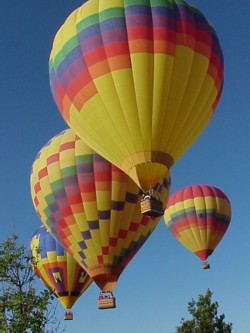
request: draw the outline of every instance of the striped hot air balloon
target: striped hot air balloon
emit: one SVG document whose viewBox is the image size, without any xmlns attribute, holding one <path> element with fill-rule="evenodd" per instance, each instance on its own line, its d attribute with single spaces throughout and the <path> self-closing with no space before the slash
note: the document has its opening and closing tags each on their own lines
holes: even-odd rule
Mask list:
<svg viewBox="0 0 250 333">
<path fill-rule="evenodd" d="M 205 269 L 210 267 L 206 260 L 213 252 L 223 237 L 229 225 L 231 218 L 231 207 L 230 202 L 226 195 L 219 189 L 213 186 L 207 185 L 193 185 L 181 189 L 171 195 L 164 214 L 165 222 L 172 235 L 183 245 L 203 261 L 203 268 Z"/>
<path fill-rule="evenodd" d="M 223 80 L 223 58 L 221 48 L 215 30 L 199 10 L 186 2 L 181 0 L 89 0 L 71 14 L 55 35 L 49 62 L 50 84 L 55 101 L 65 121 L 87 144 L 106 159 L 117 166 L 130 176 L 146 194 L 151 191 L 163 178 L 171 167 L 185 152 L 199 136 L 209 122 L 214 113 L 222 92 Z"/>
</svg>

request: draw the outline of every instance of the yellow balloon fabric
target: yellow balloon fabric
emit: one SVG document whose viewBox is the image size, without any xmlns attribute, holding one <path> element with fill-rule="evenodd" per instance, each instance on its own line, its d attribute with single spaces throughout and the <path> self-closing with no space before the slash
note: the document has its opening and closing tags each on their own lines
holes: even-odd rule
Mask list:
<svg viewBox="0 0 250 333">
<path fill-rule="evenodd" d="M 53 236 L 75 259 L 93 279 L 102 290 L 113 290 L 121 273 L 150 235 L 159 222 L 160 218 L 152 218 L 142 215 L 140 211 L 141 191 L 131 178 L 122 171 L 89 148 L 72 130 L 68 129 L 51 139 L 49 143 L 42 148 L 33 164 L 31 176 L 31 190 L 34 206 L 42 222 Z M 168 198 L 170 187 L 170 179 L 167 175 L 159 186 L 160 199 L 165 204 Z"/>
<path fill-rule="evenodd" d="M 50 82 L 53 95 L 59 109 L 66 122 L 90 147 L 127 173 L 145 192 L 152 189 L 198 137 L 210 121 L 220 98 L 223 84 L 223 58 L 219 42 L 214 30 L 199 10 L 184 1 L 162 0 L 89 0 L 70 15 L 55 36 L 49 62 Z"/>
<path fill-rule="evenodd" d="M 51 290 L 55 296 L 65 309 L 71 309 L 74 304 L 77 300 L 90 285 L 93 281 L 87 274 L 84 269 L 80 266 L 66 250 L 62 248 L 60 244 L 51 236 L 44 226 L 40 226 L 33 235 L 30 244 L 31 252 L 34 258 L 33 263 L 33 270 L 47 288 Z"/>
<path fill-rule="evenodd" d="M 205 261 L 209 255 L 211 255 L 223 237 L 229 225 L 231 218 L 231 207 L 230 202 L 226 195 L 219 189 L 213 186 L 207 185 L 194 185 L 183 188 L 171 195 L 164 214 L 165 223 L 172 234 L 179 242 L 203 261 Z"/>
</svg>

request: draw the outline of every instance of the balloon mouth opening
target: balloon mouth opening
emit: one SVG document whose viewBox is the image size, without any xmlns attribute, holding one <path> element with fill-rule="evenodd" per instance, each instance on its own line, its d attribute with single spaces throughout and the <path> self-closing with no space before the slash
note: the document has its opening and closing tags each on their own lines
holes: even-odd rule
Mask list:
<svg viewBox="0 0 250 333">
<path fill-rule="evenodd" d="M 93 267 L 88 269 L 87 272 L 89 275 L 101 290 L 102 291 L 113 291 L 115 288 L 117 284 L 118 279 L 124 268 L 121 264 L 121 266 L 117 265 L 111 266 L 113 265 L 99 265 L 95 267 Z"/>
<path fill-rule="evenodd" d="M 199 257 L 203 262 L 207 262 L 206 261 L 209 255 L 210 256 L 213 252 L 214 251 L 210 249 L 206 249 L 204 250 L 200 250 L 195 252 L 195 255 Z"/>
<path fill-rule="evenodd" d="M 135 154 L 129 156 L 121 162 L 121 167 L 124 172 L 129 175 L 140 188 L 145 192 L 151 190 L 157 186 L 161 182 L 164 177 L 168 176 L 169 170 L 174 163 L 173 158 L 169 155 L 165 153 L 152 151 L 153 152 L 139 152 Z"/>
<path fill-rule="evenodd" d="M 106 291 L 113 291 L 115 288 L 117 284 L 118 277 L 116 276 L 112 276 L 107 278 L 107 276 L 102 275 L 98 275 L 100 276 L 93 277 L 93 279 L 100 289 L 105 292 Z M 108 278 L 108 282 L 107 280 Z"/>
<path fill-rule="evenodd" d="M 59 296 L 58 299 L 58 301 L 62 304 L 65 309 L 71 309 L 78 298 L 80 296 Z"/>
</svg>

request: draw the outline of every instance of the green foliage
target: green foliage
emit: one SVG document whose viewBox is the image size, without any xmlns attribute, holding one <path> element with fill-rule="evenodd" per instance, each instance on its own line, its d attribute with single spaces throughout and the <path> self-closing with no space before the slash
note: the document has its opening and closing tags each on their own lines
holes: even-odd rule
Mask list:
<svg viewBox="0 0 250 333">
<path fill-rule="evenodd" d="M 59 324 L 55 318 L 56 310 L 52 305 L 53 296 L 50 291 L 45 290 L 37 294 L 34 285 L 35 276 L 29 262 L 34 259 L 26 251 L 25 246 L 17 244 L 18 238 L 15 234 L 3 242 L 0 245 L 0 332 L 11 333 L 15 332 L 22 333 L 51 333 L 58 332 Z M 48 329 L 49 326 L 53 328 Z"/>
<path fill-rule="evenodd" d="M 212 302 L 211 298 L 212 298 L 213 293 L 208 289 L 205 295 L 200 295 L 197 302 L 192 299 L 192 301 L 188 303 L 188 310 L 192 317 L 192 320 L 184 320 L 184 318 L 181 319 L 180 326 L 177 326 L 176 333 L 232 333 L 232 323 L 224 323 L 225 315 L 218 315 L 218 309 L 219 307 L 218 302 Z"/>
</svg>

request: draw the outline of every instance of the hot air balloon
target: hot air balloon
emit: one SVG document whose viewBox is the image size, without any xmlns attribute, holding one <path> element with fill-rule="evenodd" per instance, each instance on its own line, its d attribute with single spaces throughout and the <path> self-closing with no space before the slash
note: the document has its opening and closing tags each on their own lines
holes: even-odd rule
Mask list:
<svg viewBox="0 0 250 333">
<path fill-rule="evenodd" d="M 221 48 L 214 29 L 199 10 L 182 0 L 121 0 L 90 0 L 70 14 L 55 36 L 49 62 L 50 84 L 54 99 L 66 123 L 94 150 L 126 173 L 133 179 L 149 198 L 157 195 L 154 189 L 175 162 L 179 159 L 198 137 L 208 124 L 215 111 L 221 95 L 223 83 L 223 58 Z"/>
<path fill-rule="evenodd" d="M 66 310 L 64 317 L 65 320 L 73 320 L 73 315 L 70 309 L 71 309 L 77 300 L 89 286 L 92 282 L 92 280 L 85 271 L 73 258 L 49 233 L 44 226 L 40 226 L 33 235 L 30 243 L 30 247 L 33 257 L 32 265 L 35 273 L 49 290 L 50 289 L 58 300 Z"/>
<path fill-rule="evenodd" d="M 203 269 L 207 269 L 211 267 L 206 260 L 213 252 L 223 237 L 229 225 L 231 218 L 231 207 L 230 202 L 226 195 L 219 189 L 213 186 L 207 185 L 193 185 L 181 189 L 171 195 L 165 211 L 164 217 L 167 227 L 175 238 L 183 245 L 203 261 Z"/>
<path fill-rule="evenodd" d="M 88 273 L 103 292 L 100 296 L 99 307 L 115 307 L 114 300 L 111 293 L 115 287 L 121 273 L 150 235 L 159 222 L 159 217 L 143 216 L 140 211 L 141 190 L 125 173 L 88 147 L 71 129 L 67 130 L 54 137 L 47 145 L 42 148 L 33 164 L 31 176 L 31 189 L 34 206 L 41 220 L 49 231 Z M 159 192 L 161 201 L 165 203 L 168 197 L 170 186 L 170 179 L 166 177 L 160 185 Z"/>
</svg>

